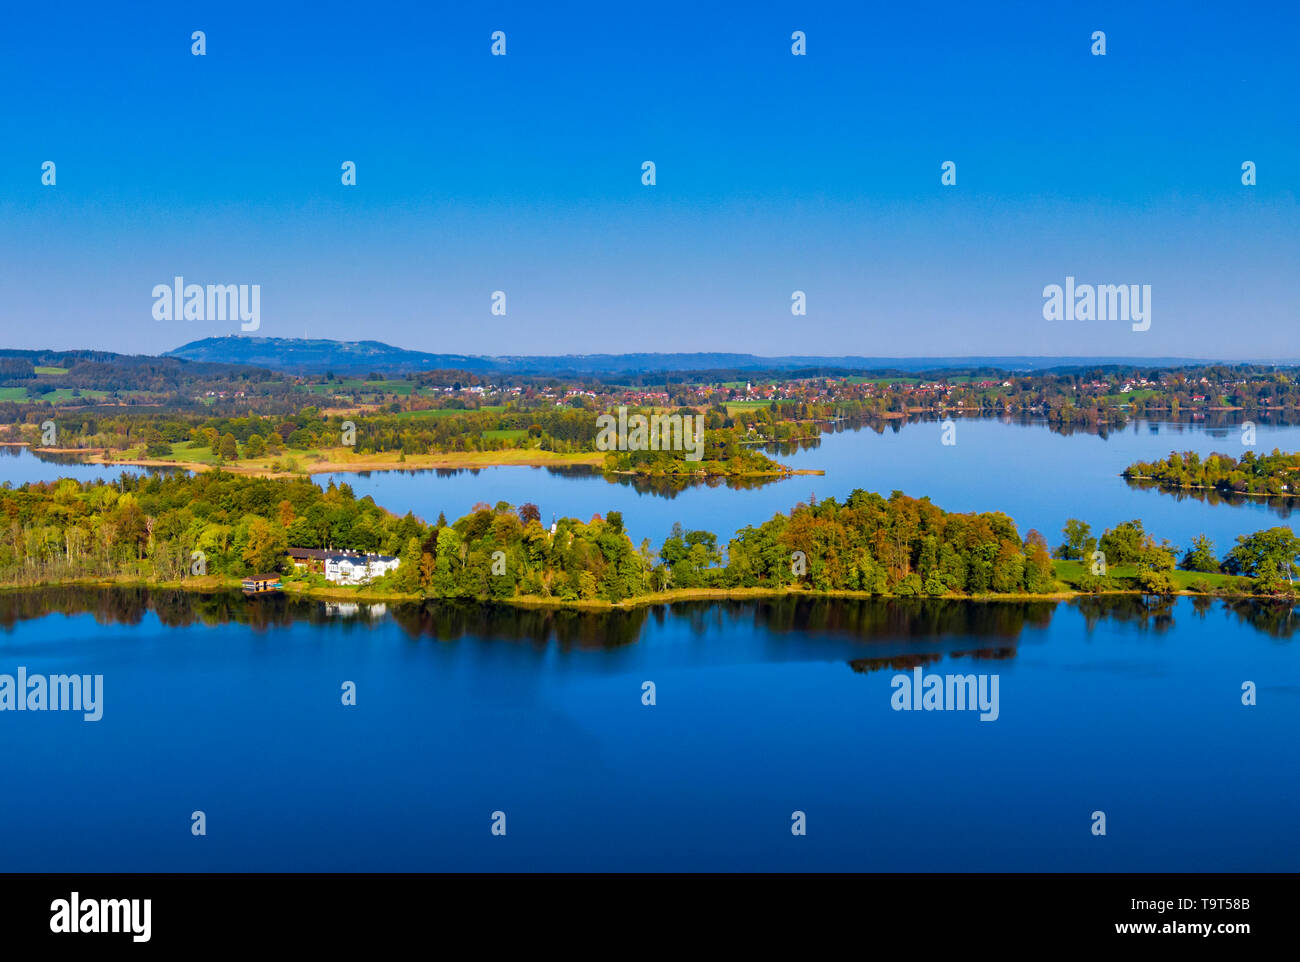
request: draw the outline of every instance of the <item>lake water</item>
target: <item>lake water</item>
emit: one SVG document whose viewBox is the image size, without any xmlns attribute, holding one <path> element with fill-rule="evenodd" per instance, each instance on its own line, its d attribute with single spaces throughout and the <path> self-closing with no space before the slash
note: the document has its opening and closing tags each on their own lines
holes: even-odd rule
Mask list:
<svg viewBox="0 0 1300 962">
<path fill-rule="evenodd" d="M 690 604 L 605 615 L 435 605 L 378 611 L 275 599 L 64 589 L 0 595 L 0 672 L 103 674 L 103 718 L 35 711 L 0 713 L 5 789 L 0 795 L 0 871 L 242 870 L 1080 870 L 1239 871 L 1300 869 L 1300 826 L 1293 814 L 1300 783 L 1300 656 L 1289 611 L 1184 598 L 1150 609 L 1133 599 L 1071 603 L 817 602 Z M 925 672 L 997 675 L 998 718 L 984 722 L 972 711 L 895 711 L 891 680 L 919 666 Z M 189 832 L 195 810 L 206 813 L 207 836 Z M 492 812 L 505 812 L 507 835 L 491 835 Z M 1242 706 L 1244 681 L 1257 685 L 1258 705 Z M 343 682 L 356 683 L 357 705 L 341 704 Z M 794 811 L 806 815 L 807 836 L 791 835 Z M 1108 819 L 1104 838 L 1089 830 L 1097 810 Z M 641 704 L 645 680 L 656 685 L 656 705 Z"/>
<path fill-rule="evenodd" d="M 155 472 L 160 469 L 148 469 L 127 465 L 105 465 L 80 463 L 69 457 L 36 456 L 25 447 L 0 445 L 0 484 L 9 484 L 15 487 L 25 483 L 34 483 L 69 477 L 83 482 L 96 480 L 111 481 L 118 479 L 123 473 L 138 474 L 146 471 Z"/>
<path fill-rule="evenodd" d="M 1135 422 L 1104 437 L 1079 431 L 1055 434 L 1040 422 L 975 419 L 957 421 L 955 445 L 943 446 L 937 422 L 842 430 L 824 435 L 819 445 L 775 458 L 793 467 L 825 470 L 825 476 L 800 476 L 745 490 L 697 486 L 666 497 L 593 475 L 518 466 L 455 472 L 377 472 L 366 475 L 337 475 L 357 492 L 400 514 L 410 510 L 432 522 L 441 510 L 451 521 L 467 513 L 476 502 L 537 503 L 546 522 L 553 515 L 587 518 L 618 509 L 635 543 L 647 537 L 657 548 L 675 523 L 716 532 L 723 544 L 742 526 L 761 523 L 811 497 L 845 499 L 854 488 L 930 497 L 937 506 L 956 511 L 1004 511 L 1016 521 L 1022 534 L 1035 527 L 1055 546 L 1067 518 L 1076 517 L 1091 523 L 1095 534 L 1124 520 L 1143 519 L 1149 532 L 1185 548 L 1201 532 L 1210 536 L 1221 554 L 1234 544 L 1236 536 L 1289 521 L 1291 504 L 1256 501 L 1235 505 L 1139 489 L 1118 476 L 1130 462 L 1163 458 L 1172 450 L 1219 451 L 1239 457 L 1245 452 L 1237 426 L 1209 427 L 1202 423 Z M 1254 451 L 1300 451 L 1300 427 L 1259 423 Z"/>
<path fill-rule="evenodd" d="M 0 674 L 103 674 L 103 719 L 62 712 L 0 712 L 0 870 L 681 869 L 1297 871 L 1300 867 L 1300 828 L 1292 815 L 1300 787 L 1300 657 L 1292 608 L 1185 598 L 1149 607 L 1134 598 L 1034 604 L 892 601 L 676 605 L 609 614 L 545 613 L 446 604 L 378 610 L 280 599 L 72 589 L 0 594 Z M 1134 517 L 1180 545 L 1204 531 L 1225 551 L 1236 535 L 1286 521 L 1287 506 L 1213 504 L 1130 487 L 1117 475 L 1127 463 L 1182 450 L 1241 452 L 1236 427 L 1139 423 L 1107 436 L 1052 433 L 1041 425 L 986 420 L 958 422 L 956 446 L 943 447 L 937 423 L 841 431 L 783 461 L 828 472 L 741 491 L 699 486 L 666 498 L 594 476 L 576 477 L 531 468 L 346 477 L 355 489 L 393 510 L 456 518 L 477 501 L 537 502 L 545 517 L 621 510 L 634 537 L 660 541 L 674 521 L 728 535 L 812 495 L 844 497 L 853 487 L 926 495 L 951 510 L 1002 510 L 1055 541 L 1067 516 L 1103 527 Z M 892 678 L 922 672 L 998 677 L 997 720 L 969 711 L 894 711 Z M 118 476 L 122 468 L 53 465 L 13 449 L 0 459 L 0 481 Z M 1300 428 L 1260 425 L 1256 450 L 1300 450 Z M 208 835 L 192 837 L 190 814 L 206 812 Z M 805 813 L 807 836 L 790 834 L 792 812 Z M 495 811 L 505 812 L 507 836 L 490 834 Z M 357 705 L 340 703 L 345 681 L 357 684 Z M 1242 705 L 1243 682 L 1256 685 L 1258 705 Z M 1108 819 L 1104 838 L 1090 832 L 1095 811 Z M 655 682 L 656 705 L 642 705 L 643 682 Z"/>
<path fill-rule="evenodd" d="M 1197 534 L 1208 534 L 1222 555 L 1240 535 L 1290 521 L 1294 501 L 1250 499 L 1232 504 L 1134 486 L 1118 475 L 1130 462 L 1166 457 L 1170 451 L 1224 452 L 1239 458 L 1245 451 L 1237 425 L 1138 421 L 1104 436 L 1083 431 L 1053 433 L 1043 422 L 988 418 L 957 421 L 955 445 L 944 446 L 938 422 L 892 423 L 882 428 L 848 427 L 826 433 L 816 445 L 772 456 L 793 467 L 825 470 L 825 476 L 800 476 L 744 489 L 702 484 L 666 495 L 592 472 L 523 467 L 315 475 L 316 482 L 347 481 L 354 491 L 399 514 L 411 511 L 432 523 L 442 511 L 451 521 L 469 512 L 476 502 L 537 503 L 546 523 L 553 516 L 587 518 L 620 510 L 634 543 L 648 537 L 657 548 L 675 523 L 716 532 L 722 544 L 746 524 L 758 524 L 810 497 L 843 499 L 855 488 L 930 497 L 937 506 L 956 511 L 1004 511 L 1016 521 L 1022 534 L 1035 527 L 1055 546 L 1068 517 L 1088 521 L 1096 534 L 1122 521 L 1139 518 L 1154 535 L 1186 548 Z M 53 464 L 19 448 L 1 448 L 0 481 L 14 484 L 63 477 L 114 479 L 135 467 Z M 1300 426 L 1257 422 L 1255 452 L 1300 451 Z"/>
</svg>

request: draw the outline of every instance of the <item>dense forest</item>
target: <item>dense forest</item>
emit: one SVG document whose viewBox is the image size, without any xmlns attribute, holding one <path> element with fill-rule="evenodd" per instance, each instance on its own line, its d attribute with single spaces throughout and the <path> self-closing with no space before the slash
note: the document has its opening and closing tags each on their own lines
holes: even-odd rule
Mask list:
<svg viewBox="0 0 1300 962">
<path fill-rule="evenodd" d="M 193 552 L 202 552 L 206 573 L 235 575 L 280 568 L 288 546 L 342 548 L 400 554 L 403 565 L 387 577 L 395 590 L 427 592 L 442 597 L 509 597 L 517 595 L 612 601 L 671 588 L 780 587 L 802 582 L 818 589 L 843 589 L 895 594 L 1051 591 L 1051 562 L 1041 538 L 1022 543 L 1011 520 L 1002 514 L 958 515 L 896 492 L 889 499 L 857 490 L 843 505 L 832 499 L 806 505 L 738 533 L 723 556 L 714 533 L 674 529 L 656 552 L 646 543 L 634 548 L 617 512 L 585 522 L 568 517 L 545 529 L 536 506 L 484 505 L 454 523 L 428 525 L 412 516 L 396 517 L 342 485 L 322 489 L 307 481 L 246 478 L 216 471 L 190 476 L 124 477 L 110 484 L 65 480 L 0 490 L 5 531 L 0 546 L 0 575 L 12 583 L 123 573 L 172 581 L 189 573 Z M 494 552 L 503 552 L 504 560 L 493 573 Z"/>
<path fill-rule="evenodd" d="M 797 585 L 817 591 L 845 590 L 892 596 L 1039 594 L 1061 590 L 1044 538 L 1032 530 L 1022 540 L 1012 519 L 1001 513 L 948 513 L 928 500 L 856 490 L 842 503 L 833 498 L 806 504 L 739 531 L 724 548 L 712 532 L 674 527 L 659 547 L 632 544 L 618 511 L 584 521 L 566 517 L 544 527 L 537 505 L 482 504 L 453 523 L 393 515 L 344 484 L 321 488 L 305 480 L 248 478 L 216 470 L 195 475 L 124 476 L 113 483 L 62 480 L 0 489 L 0 582 L 27 585 L 96 577 L 175 582 L 199 575 L 231 576 L 285 569 L 288 547 L 324 547 L 399 555 L 402 563 L 376 587 L 443 598 L 543 598 L 614 601 L 677 589 L 778 589 Z M 1065 560 L 1089 558 L 1094 550 L 1104 551 L 1111 565 L 1135 565 L 1152 578 L 1139 586 L 1156 594 L 1172 591 L 1166 572 L 1175 567 L 1176 548 L 1153 540 L 1137 522 L 1125 522 L 1094 540 L 1086 524 L 1072 521 L 1057 552 Z M 1249 575 L 1270 592 L 1288 589 L 1300 542 L 1286 527 L 1246 537 L 1219 563 L 1208 544 L 1193 545 L 1184 559 L 1185 569 Z M 1121 586 L 1102 578 L 1083 586 L 1086 591 Z"/>
</svg>

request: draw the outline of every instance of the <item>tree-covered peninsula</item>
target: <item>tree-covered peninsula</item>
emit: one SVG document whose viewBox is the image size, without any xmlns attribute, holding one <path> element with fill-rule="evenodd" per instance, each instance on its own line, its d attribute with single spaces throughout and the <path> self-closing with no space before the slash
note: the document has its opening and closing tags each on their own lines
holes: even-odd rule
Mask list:
<svg viewBox="0 0 1300 962">
<path fill-rule="evenodd" d="M 1214 490 L 1226 495 L 1293 497 L 1300 493 L 1300 453 L 1285 453 L 1275 448 L 1271 454 L 1258 455 L 1248 450 L 1238 459 L 1223 453 L 1213 453 L 1203 458 L 1196 452 L 1171 452 L 1168 457 L 1154 462 L 1135 462 L 1125 469 L 1123 476 L 1130 480 L 1152 482 L 1167 490 Z"/>
<path fill-rule="evenodd" d="M 202 589 L 257 572 L 284 571 L 290 589 L 340 591 L 316 574 L 295 570 L 286 553 L 293 546 L 397 555 L 401 565 L 358 592 L 448 598 L 573 603 L 668 599 L 692 592 L 851 592 L 871 595 L 948 597 L 1046 595 L 1068 591 L 1135 590 L 1165 595 L 1188 585 L 1148 575 L 1174 569 L 1174 549 L 1124 525 L 1104 533 L 1099 544 L 1111 551 L 1114 568 L 1103 582 L 1079 574 L 1080 559 L 1097 546 L 1085 526 L 1055 564 L 1041 535 L 1032 531 L 1023 538 L 1005 513 L 949 513 L 925 499 L 855 490 L 842 502 L 832 498 L 803 504 L 741 530 L 724 546 L 713 532 L 674 527 L 658 546 L 632 543 L 619 512 L 544 523 L 537 505 L 482 504 L 454 522 L 395 515 L 343 484 L 320 487 L 304 479 L 253 478 L 216 470 L 193 475 L 123 476 L 113 483 L 63 480 L 0 488 L 0 585 L 19 586 L 95 580 L 174 584 Z M 1251 593 L 1251 576 L 1268 575 L 1267 593 L 1287 592 L 1298 541 L 1268 546 L 1262 563 L 1239 551 L 1206 589 Z"/>
</svg>

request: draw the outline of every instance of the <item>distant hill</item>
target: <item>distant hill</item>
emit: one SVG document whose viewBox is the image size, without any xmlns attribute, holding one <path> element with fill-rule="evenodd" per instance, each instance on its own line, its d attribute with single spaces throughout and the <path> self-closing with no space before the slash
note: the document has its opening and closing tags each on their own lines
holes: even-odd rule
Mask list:
<svg viewBox="0 0 1300 962">
<path fill-rule="evenodd" d="M 490 358 L 448 354 L 433 354 L 402 349 L 376 341 L 350 342 L 310 339 L 232 336 L 212 337 L 193 341 L 163 355 L 192 361 L 238 363 L 296 374 L 318 374 L 332 371 L 340 375 L 376 371 L 393 374 L 442 369 L 452 369 L 483 373 L 502 369 Z"/>
<path fill-rule="evenodd" d="M 984 357 L 929 357 L 795 356 L 771 357 L 732 353 L 654 353 L 540 356 L 488 356 L 429 353 L 404 349 L 376 341 L 350 341 L 234 336 L 200 339 L 168 352 L 164 356 L 204 362 L 248 365 L 296 374 L 364 374 L 374 371 L 390 375 L 433 370 L 461 370 L 480 374 L 591 375 L 735 371 L 781 371 L 806 375 L 836 372 L 915 372 L 966 369 L 1030 372 L 1054 369 L 1103 366 L 1174 367 L 1231 362 L 1184 358 L 1055 357 L 998 356 Z"/>
</svg>

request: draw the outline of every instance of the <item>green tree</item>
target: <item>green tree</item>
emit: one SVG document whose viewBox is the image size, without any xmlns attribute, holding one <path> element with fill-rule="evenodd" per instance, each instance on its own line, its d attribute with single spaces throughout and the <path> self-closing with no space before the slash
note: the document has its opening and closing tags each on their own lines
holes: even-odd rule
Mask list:
<svg viewBox="0 0 1300 962">
<path fill-rule="evenodd" d="M 1176 567 L 1177 549 L 1166 540 L 1157 545 L 1149 536 L 1144 540 L 1142 552 L 1139 562 L 1143 567 L 1157 571 L 1170 571 Z"/>
<path fill-rule="evenodd" d="M 1138 576 L 1138 584 L 1144 594 L 1165 596 L 1172 595 L 1174 588 L 1172 580 L 1167 572 L 1163 570 L 1148 569 L 1140 572 Z"/>
<path fill-rule="evenodd" d="M 434 594 L 440 597 L 453 597 L 458 593 L 457 588 L 456 575 L 462 566 L 460 555 L 463 544 L 461 537 L 453 527 L 443 527 L 437 533 L 437 553 L 431 587 Z"/>
<path fill-rule="evenodd" d="M 1063 530 L 1064 541 L 1056 550 L 1056 556 L 1064 560 L 1084 560 L 1090 557 L 1097 544 L 1096 539 L 1091 536 L 1091 529 L 1088 523 L 1075 519 L 1068 519 Z"/>
<path fill-rule="evenodd" d="M 1238 536 L 1236 545 L 1224 559 L 1224 569 L 1233 574 L 1257 575 L 1263 565 L 1269 562 L 1278 576 L 1293 582 L 1296 563 L 1300 556 L 1300 540 L 1289 527 L 1279 526 L 1257 532 L 1248 536 Z"/>
<path fill-rule="evenodd" d="M 222 460 L 229 461 L 233 461 L 238 459 L 238 448 L 236 439 L 233 434 L 228 432 L 221 438 L 219 446 L 219 456 Z"/>
<path fill-rule="evenodd" d="M 420 588 L 420 579 L 421 543 L 419 537 L 410 537 L 407 542 L 400 556 L 400 562 L 398 567 L 391 575 L 393 587 L 398 591 L 409 592 L 417 592 Z"/>
<path fill-rule="evenodd" d="M 1106 530 L 1099 541 L 1099 548 L 1105 554 L 1108 564 L 1114 565 L 1123 564 L 1135 564 L 1141 562 L 1146 546 L 1147 536 L 1140 520 L 1137 519 L 1121 523 L 1114 528 Z"/>
<path fill-rule="evenodd" d="M 1203 534 L 1195 538 L 1192 545 L 1185 554 L 1181 563 L 1182 568 L 1189 571 L 1215 573 L 1220 572 L 1220 565 L 1215 552 L 1213 543 Z"/>
<path fill-rule="evenodd" d="M 1259 594 L 1275 594 L 1288 590 L 1292 587 L 1290 580 L 1283 576 L 1276 561 L 1270 557 L 1266 557 L 1256 566 L 1254 578 L 1252 582 L 1252 591 Z"/>
</svg>

